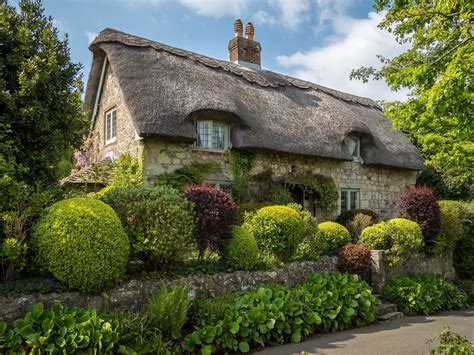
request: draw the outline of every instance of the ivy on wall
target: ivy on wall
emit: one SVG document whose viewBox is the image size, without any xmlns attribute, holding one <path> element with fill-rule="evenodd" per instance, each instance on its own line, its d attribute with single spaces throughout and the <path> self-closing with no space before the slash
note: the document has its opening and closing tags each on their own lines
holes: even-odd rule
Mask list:
<svg viewBox="0 0 474 355">
<path fill-rule="evenodd" d="M 186 164 L 172 172 L 167 173 L 163 173 L 157 176 L 156 181 L 157 185 L 165 185 L 170 186 L 182 191 L 189 185 L 194 184 L 201 184 L 205 176 L 211 172 L 217 170 L 221 167 L 219 162 L 215 161 L 204 161 L 202 162 L 193 162 Z"/>
<path fill-rule="evenodd" d="M 299 187 L 306 193 L 317 193 L 316 207 L 326 212 L 334 211 L 337 207 L 338 195 L 337 187 L 332 178 L 319 174 L 314 174 L 311 172 L 297 172 L 288 176 L 288 185 L 291 187 Z"/>
<path fill-rule="evenodd" d="M 255 155 L 252 151 L 244 150 L 231 149 L 228 157 L 231 171 L 234 178 L 234 183 L 232 186 L 232 194 L 236 202 L 239 203 L 249 202 L 251 199 L 249 186 L 250 174 L 251 171 L 255 165 Z"/>
</svg>

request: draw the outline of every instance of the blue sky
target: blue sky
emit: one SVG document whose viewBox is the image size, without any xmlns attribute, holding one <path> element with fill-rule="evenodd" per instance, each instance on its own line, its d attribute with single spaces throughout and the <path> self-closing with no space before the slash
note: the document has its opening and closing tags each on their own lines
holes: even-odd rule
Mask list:
<svg viewBox="0 0 474 355">
<path fill-rule="evenodd" d="M 255 28 L 255 39 L 262 44 L 262 66 L 267 69 L 292 75 L 340 90 L 379 100 L 402 99 L 403 93 L 392 93 L 383 82 L 374 82 L 367 84 L 349 80 L 348 76 L 352 68 L 378 64 L 375 55 L 380 53 L 390 57 L 400 52 L 401 48 L 389 34 L 376 27 L 383 15 L 373 13 L 371 0 L 163 0 L 43 0 L 45 12 L 53 17 L 59 30 L 69 35 L 72 59 L 83 64 L 84 79 L 86 79 L 91 65 L 91 54 L 87 47 L 92 38 L 104 28 L 109 27 L 224 60 L 228 59 L 227 43 L 233 37 L 233 21 L 240 17 L 244 23 L 251 21 Z"/>
</svg>

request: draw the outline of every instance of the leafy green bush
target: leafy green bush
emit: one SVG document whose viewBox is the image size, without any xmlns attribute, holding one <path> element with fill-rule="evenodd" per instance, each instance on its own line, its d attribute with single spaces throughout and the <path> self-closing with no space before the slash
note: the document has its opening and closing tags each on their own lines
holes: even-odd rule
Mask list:
<svg viewBox="0 0 474 355">
<path fill-rule="evenodd" d="M 213 352 L 249 352 L 251 348 L 274 344 L 281 344 L 288 341 L 299 342 L 305 337 L 317 332 L 341 330 L 353 326 L 361 326 L 375 321 L 376 315 L 375 305 L 379 302 L 373 294 L 369 286 L 355 275 L 335 273 L 328 277 L 318 274 L 311 275 L 306 282 L 291 289 L 284 286 L 262 286 L 257 289 L 238 294 L 226 305 L 219 305 L 218 316 L 213 316 L 207 311 L 197 317 L 194 331 L 186 336 L 184 342 L 187 352 L 209 354 Z"/>
<path fill-rule="evenodd" d="M 375 211 L 368 209 L 354 209 L 352 210 L 344 211 L 337 217 L 335 221 L 340 224 L 347 227 L 348 223 L 352 220 L 353 220 L 356 215 L 361 213 L 362 214 L 366 215 L 372 218 L 372 222 L 375 223 L 378 221 L 378 215 Z"/>
<path fill-rule="evenodd" d="M 387 285 L 383 288 L 383 295 L 385 299 L 396 304 L 398 309 L 409 315 L 416 314 L 432 314 L 442 310 L 462 309 L 467 307 L 467 295 L 452 283 L 437 275 L 424 276 L 422 275 L 410 275 L 391 279 Z"/>
<path fill-rule="evenodd" d="M 389 248 L 388 237 L 386 229 L 384 224 L 380 223 L 366 228 L 362 231 L 358 242 L 367 245 L 370 249 L 377 250 L 385 250 Z"/>
<path fill-rule="evenodd" d="M 143 166 L 141 158 L 132 157 L 128 152 L 121 154 L 117 160 L 113 162 L 113 170 L 112 177 L 111 186 L 119 186 L 123 187 L 128 186 L 141 186 L 143 183 Z"/>
<path fill-rule="evenodd" d="M 239 226 L 234 226 L 232 230 L 232 237 L 226 247 L 225 254 L 225 260 L 231 267 L 237 270 L 252 270 L 258 262 L 259 252 L 258 246 L 253 235 L 247 230 Z"/>
<path fill-rule="evenodd" d="M 363 230 L 359 242 L 365 244 L 372 249 L 385 250 L 385 254 L 389 267 L 402 262 L 407 253 L 419 251 L 423 247 L 424 240 L 421 229 L 416 222 L 401 218 L 395 218 L 369 227 Z"/>
<path fill-rule="evenodd" d="M 201 184 L 204 178 L 207 174 L 220 168 L 220 163 L 217 161 L 205 161 L 201 162 L 193 162 L 186 164 L 179 168 L 169 173 L 163 173 L 158 176 L 156 180 L 158 185 L 172 187 L 180 191 L 184 191 L 187 186 L 195 184 Z"/>
<path fill-rule="evenodd" d="M 318 226 L 318 222 L 316 218 L 313 216 L 311 212 L 303 208 L 304 207 L 297 203 L 291 203 L 286 206 L 293 209 L 300 214 L 300 215 L 303 220 L 305 228 L 305 238 L 313 238 L 315 235 L 317 231 Z"/>
<path fill-rule="evenodd" d="M 463 237 L 456 244 L 453 257 L 454 265 L 457 273 L 459 277 L 467 279 L 474 279 L 474 200 L 469 203 L 461 202 L 457 202 L 460 213 L 460 218 L 463 225 Z"/>
<path fill-rule="evenodd" d="M 280 260 L 285 261 L 292 257 L 295 253 L 297 247 L 304 237 L 305 230 L 304 223 L 298 212 L 286 206 L 271 206 L 262 208 L 253 215 L 248 217 L 242 226 L 253 234 L 261 250 L 267 253 L 271 253 Z"/>
<path fill-rule="evenodd" d="M 328 254 L 332 255 L 336 253 L 339 249 L 341 247 L 351 242 L 351 236 L 348 230 L 343 226 L 337 223 L 333 222 L 324 222 L 320 224 L 319 223 L 315 239 L 315 243 L 318 247 L 321 252 L 322 250 L 324 254 Z"/>
<path fill-rule="evenodd" d="M 175 339 L 179 339 L 181 335 L 181 329 L 187 321 L 191 304 L 191 300 L 186 286 L 180 284 L 169 287 L 164 284 L 163 283 L 158 291 L 152 295 L 148 302 L 147 309 L 147 313 L 152 325 L 159 329 L 164 336 L 170 336 Z"/>
<path fill-rule="evenodd" d="M 241 225 L 242 224 L 244 223 L 246 214 L 251 214 L 256 213 L 259 209 L 273 205 L 272 203 L 268 202 L 248 202 L 250 203 L 245 203 L 238 205 L 237 214 L 237 224 Z"/>
<path fill-rule="evenodd" d="M 58 202 L 46 209 L 33 229 L 32 245 L 38 257 L 39 264 L 46 268 L 50 272 L 62 283 L 85 292 L 98 292 L 112 285 L 122 278 L 126 270 L 130 249 L 129 241 L 116 214 L 111 207 L 100 201 L 88 198 L 74 198 Z"/>
<path fill-rule="evenodd" d="M 457 201 L 439 201 L 441 226 L 439 233 L 434 237 L 434 245 L 426 250 L 429 252 L 435 254 L 440 254 L 447 250 L 453 249 L 457 241 L 463 237 L 463 225 L 461 219 L 461 212 L 459 207 Z"/>
<path fill-rule="evenodd" d="M 458 334 L 451 331 L 449 326 L 442 329 L 438 336 L 434 338 L 429 340 L 430 343 L 437 343 L 436 348 L 431 351 L 431 354 L 460 354 L 458 355 L 467 354 L 474 354 L 474 342 L 469 342 L 466 337 Z"/>
<path fill-rule="evenodd" d="M 424 238 L 420 226 L 415 222 L 401 218 L 395 218 L 385 222 L 390 248 L 385 252 L 390 266 L 401 262 L 407 253 L 420 251 L 424 244 Z"/>
<path fill-rule="evenodd" d="M 195 216 L 192 203 L 181 197 L 178 191 L 167 186 L 151 187 L 122 187 L 111 189 L 104 193 L 102 200 L 110 205 L 117 213 L 132 243 L 133 250 L 146 264 L 148 268 L 165 266 L 182 259 L 191 248 L 193 244 L 193 234 L 196 224 Z"/>
<path fill-rule="evenodd" d="M 54 304 L 50 310 L 45 310 L 43 304 L 39 303 L 31 307 L 23 319 L 16 320 L 12 329 L 7 328 L 6 323 L 0 322 L 0 352 L 5 353 L 54 353 L 58 354 L 83 353 L 111 353 L 118 348 L 119 335 L 117 331 L 118 322 L 108 322 L 100 318 L 94 309 L 85 310 L 80 308 L 67 309 L 59 304 Z"/>
</svg>

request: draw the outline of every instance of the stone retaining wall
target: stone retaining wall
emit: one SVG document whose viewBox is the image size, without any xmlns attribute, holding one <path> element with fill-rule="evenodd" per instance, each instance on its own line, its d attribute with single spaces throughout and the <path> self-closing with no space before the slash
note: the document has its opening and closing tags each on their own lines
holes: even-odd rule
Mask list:
<svg viewBox="0 0 474 355">
<path fill-rule="evenodd" d="M 23 317 L 29 307 L 33 304 L 41 302 L 48 306 L 59 302 L 68 307 L 94 307 L 98 309 L 123 310 L 138 310 L 144 305 L 151 294 L 160 287 L 162 281 L 148 281 L 130 280 L 113 289 L 98 295 L 88 295 L 78 292 L 71 292 L 27 295 L 18 298 L 12 297 L 0 297 L 0 319 L 10 323 L 16 319 Z M 283 268 L 269 271 L 256 271 L 252 272 L 238 271 L 230 273 L 222 273 L 211 275 L 195 275 L 172 280 L 167 283 L 182 282 L 189 286 L 193 295 L 205 295 L 209 293 L 220 294 L 242 290 L 252 287 L 272 283 L 284 284 L 291 287 L 298 283 L 303 282 L 312 272 L 320 272 L 328 274 L 336 271 L 337 257 L 330 257 L 326 256 L 316 261 L 294 262 Z"/>
<path fill-rule="evenodd" d="M 144 305 L 151 294 L 161 286 L 162 281 L 150 280 L 130 280 L 110 290 L 99 295 L 88 295 L 78 292 L 72 292 L 26 295 L 22 297 L 0 297 L 0 320 L 11 322 L 23 316 L 31 305 L 40 302 L 47 306 L 59 302 L 68 307 L 94 307 L 98 309 L 121 310 L 138 310 Z M 210 275 L 196 275 L 170 280 L 166 283 L 181 282 L 189 286 L 194 297 L 213 293 L 218 295 L 271 283 L 283 284 L 290 287 L 302 282 L 313 272 L 329 274 L 337 270 L 337 257 L 324 256 L 317 261 L 294 262 L 283 268 L 267 271 L 256 271 L 250 272 L 240 271 Z M 390 268 L 384 265 L 382 251 L 372 250 L 372 285 L 375 291 L 379 292 L 385 283 L 393 277 L 409 273 L 430 274 L 435 273 L 440 274 L 449 279 L 454 279 L 456 275 L 452 263 L 452 254 L 434 257 L 429 257 L 422 254 L 414 254 L 409 256 L 403 265 Z"/>
<path fill-rule="evenodd" d="M 453 259 L 452 252 L 437 256 L 430 256 L 420 253 L 414 253 L 406 256 L 402 264 L 391 267 L 386 266 L 384 262 L 384 254 L 382 250 L 372 250 L 372 286 L 376 292 L 380 292 L 383 286 L 392 278 L 405 275 L 410 273 L 414 273 L 423 275 L 434 274 L 438 274 L 448 279 L 452 280 L 456 278 L 456 273 L 453 264 Z"/>
</svg>

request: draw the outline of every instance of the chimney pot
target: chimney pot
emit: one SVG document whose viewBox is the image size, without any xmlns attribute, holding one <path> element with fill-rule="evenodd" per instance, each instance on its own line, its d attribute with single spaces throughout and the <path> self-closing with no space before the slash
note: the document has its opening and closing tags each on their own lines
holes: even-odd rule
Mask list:
<svg viewBox="0 0 474 355">
<path fill-rule="evenodd" d="M 240 19 L 236 19 L 234 23 L 234 27 L 235 37 L 242 37 L 243 29 L 243 25 L 241 20 Z"/>
<path fill-rule="evenodd" d="M 248 22 L 245 29 L 246 38 L 250 40 L 253 40 L 254 38 L 254 28 L 251 22 Z"/>
<path fill-rule="evenodd" d="M 243 27 L 241 20 L 237 19 L 234 23 L 234 28 L 235 36 L 229 42 L 228 46 L 231 62 L 252 68 L 260 69 L 260 60 L 261 48 L 260 43 L 254 40 L 254 28 L 252 23 L 248 22 L 245 28 L 245 39 L 242 35 Z"/>
</svg>

